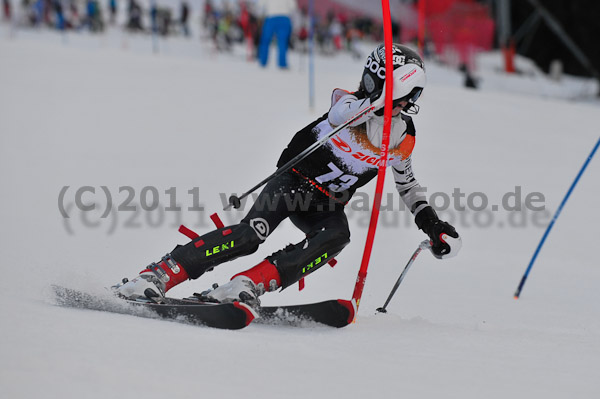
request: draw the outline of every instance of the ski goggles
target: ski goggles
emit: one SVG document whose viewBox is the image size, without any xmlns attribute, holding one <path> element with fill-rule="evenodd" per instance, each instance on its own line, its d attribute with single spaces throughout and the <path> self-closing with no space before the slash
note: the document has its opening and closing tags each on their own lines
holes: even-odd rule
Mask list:
<svg viewBox="0 0 600 399">
<path fill-rule="evenodd" d="M 401 106 L 401 102 L 405 102 L 409 104 L 413 104 L 418 100 L 421 95 L 423 91 L 423 88 L 417 87 L 415 87 L 409 94 L 393 101 L 393 108 Z"/>
<path fill-rule="evenodd" d="M 393 101 L 391 108 L 402 107 L 401 112 L 408 114 L 413 115 L 418 113 L 420 108 L 415 102 L 419 99 L 424 89 L 420 87 L 415 87 L 409 94 Z M 384 108 L 382 108 L 374 112 L 378 116 L 383 116 L 384 112 Z M 404 105 L 401 103 L 403 102 L 407 103 Z"/>
</svg>

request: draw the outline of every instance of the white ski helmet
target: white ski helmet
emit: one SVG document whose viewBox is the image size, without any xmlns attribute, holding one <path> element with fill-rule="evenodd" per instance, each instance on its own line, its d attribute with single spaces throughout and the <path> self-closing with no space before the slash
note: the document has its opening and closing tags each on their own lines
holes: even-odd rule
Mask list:
<svg viewBox="0 0 600 399">
<path fill-rule="evenodd" d="M 426 78 L 425 69 L 423 61 L 417 52 L 405 46 L 393 43 L 392 47 L 393 55 L 394 79 L 394 102 L 407 101 L 408 104 L 402 112 L 416 114 L 420 108 L 415 103 L 420 96 L 426 84 Z M 382 43 L 368 56 L 362 76 L 359 88 L 369 97 L 383 90 L 385 81 L 385 48 Z"/>
</svg>

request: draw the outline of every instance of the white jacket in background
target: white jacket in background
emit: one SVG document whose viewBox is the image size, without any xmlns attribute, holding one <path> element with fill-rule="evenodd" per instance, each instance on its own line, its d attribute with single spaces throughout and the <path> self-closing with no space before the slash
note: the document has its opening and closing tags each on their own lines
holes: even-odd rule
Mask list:
<svg viewBox="0 0 600 399">
<path fill-rule="evenodd" d="M 285 16 L 289 16 L 297 10 L 297 5 L 296 0 L 258 0 L 257 4 L 258 10 L 263 15 L 267 17 L 271 17 L 281 15 Z"/>
</svg>

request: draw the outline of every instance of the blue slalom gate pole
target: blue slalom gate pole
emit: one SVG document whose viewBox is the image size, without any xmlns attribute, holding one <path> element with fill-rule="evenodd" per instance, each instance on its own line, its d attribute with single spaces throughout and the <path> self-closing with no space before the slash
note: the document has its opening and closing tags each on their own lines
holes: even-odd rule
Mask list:
<svg viewBox="0 0 600 399">
<path fill-rule="evenodd" d="M 314 79 L 315 81 L 314 72 L 314 10 L 314 0 L 309 0 L 308 10 L 309 26 L 308 48 L 309 54 L 309 106 L 311 111 L 314 110 L 315 104 L 315 87 Z"/>
<path fill-rule="evenodd" d="M 534 253 L 532 258 L 524 274 L 514 295 L 514 299 L 518 299 L 528 276 L 537 257 L 549 233 L 560 214 L 564 206 L 587 167 L 600 145 L 600 137 L 590 154 L 587 158 L 578 174 L 569 189 L 554 215 Z"/>
</svg>

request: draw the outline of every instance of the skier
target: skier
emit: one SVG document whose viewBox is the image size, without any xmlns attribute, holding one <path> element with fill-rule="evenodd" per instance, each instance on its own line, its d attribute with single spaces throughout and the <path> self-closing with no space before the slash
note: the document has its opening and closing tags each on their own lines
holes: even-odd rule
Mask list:
<svg viewBox="0 0 600 399">
<path fill-rule="evenodd" d="M 337 126 L 342 125 L 360 112 L 373 106 L 374 111 L 366 114 L 339 132 L 312 154 L 289 170 L 268 182 L 248 213 L 239 224 L 220 228 L 201 236 L 188 232 L 192 241 L 185 245 L 179 245 L 157 263 L 153 263 L 131 281 L 125 280 L 114 288 L 119 295 L 131 299 L 141 299 L 160 302 L 168 290 L 187 279 L 196 279 L 219 264 L 255 252 L 258 248 L 284 219 L 288 218 L 307 235 L 304 240 L 274 253 L 252 268 L 237 274 L 227 283 L 202 293 L 202 300 L 214 302 L 242 301 L 254 306 L 259 305 L 259 295 L 288 287 L 332 260 L 350 241 L 350 233 L 344 207 L 357 188 L 365 185 L 377 175 L 383 129 L 383 117 L 385 70 L 385 49 L 381 44 L 368 56 L 358 90 L 352 93 L 337 89 L 333 92 L 331 108 L 328 112 L 298 132 L 281 155 L 276 166 L 280 167 Z M 415 103 L 425 87 L 426 79 L 423 61 L 417 53 L 405 46 L 393 44 L 394 75 L 392 123 L 387 166 L 391 166 L 400 196 L 415 217 L 416 225 L 430 237 L 433 255 L 440 259 L 454 256 L 461 249 L 461 239 L 452 225 L 440 220 L 423 193 L 412 171 L 411 155 L 415 142 L 415 127 L 409 114 L 418 113 L 418 107 Z"/>
</svg>

